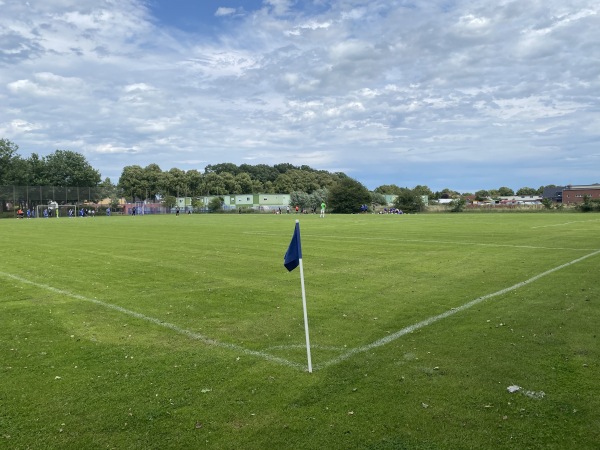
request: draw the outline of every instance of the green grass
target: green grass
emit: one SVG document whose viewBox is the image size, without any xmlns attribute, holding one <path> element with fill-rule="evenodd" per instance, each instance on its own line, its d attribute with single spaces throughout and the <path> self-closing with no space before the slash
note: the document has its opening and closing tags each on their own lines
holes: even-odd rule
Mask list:
<svg viewBox="0 0 600 450">
<path fill-rule="evenodd" d="M 0 221 L 0 448 L 157 448 L 265 448 L 456 449 L 487 448 L 594 449 L 600 441 L 600 287 L 600 215 L 562 214 L 357 215 L 353 216 L 215 215 L 74 218 Z M 299 270 L 288 273 L 282 264 L 297 216 L 301 219 L 302 245 L 314 373 L 307 373 Z M 454 309 L 455 313 L 380 345 L 371 345 L 412 325 Z M 483 296 L 491 296 L 465 310 L 459 307 Z M 522 386 L 522 392 L 508 393 L 511 384 Z"/>
</svg>

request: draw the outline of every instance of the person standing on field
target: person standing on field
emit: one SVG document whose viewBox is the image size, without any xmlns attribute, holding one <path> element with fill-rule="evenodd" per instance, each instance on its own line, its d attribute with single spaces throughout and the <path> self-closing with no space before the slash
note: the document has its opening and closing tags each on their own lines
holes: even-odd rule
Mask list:
<svg viewBox="0 0 600 450">
<path fill-rule="evenodd" d="M 320 217 L 323 218 L 325 217 L 325 213 L 326 205 L 324 201 L 321 204 Z"/>
</svg>

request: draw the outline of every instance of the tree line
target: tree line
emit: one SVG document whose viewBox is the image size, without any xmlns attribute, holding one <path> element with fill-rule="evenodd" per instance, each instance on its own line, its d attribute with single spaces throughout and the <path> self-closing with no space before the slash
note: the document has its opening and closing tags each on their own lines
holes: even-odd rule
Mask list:
<svg viewBox="0 0 600 450">
<path fill-rule="evenodd" d="M 130 201 L 173 201 L 174 197 L 222 196 L 230 194 L 259 194 L 290 193 L 292 204 L 308 210 L 315 209 L 325 200 L 329 210 L 342 213 L 359 212 L 364 205 L 386 205 L 385 195 L 396 196 L 395 207 L 407 212 L 416 212 L 424 210 L 423 195 L 431 200 L 442 199 L 459 199 L 472 193 L 460 193 L 447 188 L 433 193 L 426 185 L 417 185 L 413 189 L 392 184 L 381 185 L 371 192 L 359 182 L 340 172 L 333 173 L 323 170 L 316 170 L 306 165 L 296 166 L 286 163 L 272 165 L 260 164 L 255 165 L 226 163 L 207 165 L 202 173 L 195 169 L 186 171 L 176 168 L 162 170 L 159 165 L 153 163 L 146 166 L 132 165 L 124 167 L 117 183 L 113 184 L 108 177 L 102 182 L 100 172 L 92 167 L 83 155 L 67 150 L 58 150 L 42 158 L 35 153 L 26 159 L 19 154 L 17 145 L 6 139 L 0 139 L 0 185 L 37 186 L 102 187 L 103 191 L 115 197 L 124 197 Z M 501 196 L 541 194 L 545 186 L 536 189 L 524 187 L 515 192 L 507 187 L 478 191 L 473 195 L 479 200 Z"/>
</svg>

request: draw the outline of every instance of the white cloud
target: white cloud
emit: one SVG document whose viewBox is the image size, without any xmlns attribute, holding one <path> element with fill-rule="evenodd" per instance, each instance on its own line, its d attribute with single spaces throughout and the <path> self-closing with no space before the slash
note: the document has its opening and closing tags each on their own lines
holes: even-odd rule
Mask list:
<svg viewBox="0 0 600 450">
<path fill-rule="evenodd" d="M 543 3 L 458 1 L 441 7 L 435 1 L 406 5 L 382 0 L 333 2 L 319 5 L 285 0 L 269 0 L 252 13 L 224 5 L 209 13 L 214 25 L 206 35 L 163 28 L 142 0 L 47 0 L 43 2 L 4 2 L 0 19 L 0 136 L 14 140 L 24 152 L 50 153 L 60 144 L 90 156 L 104 175 L 117 178 L 123 165 L 156 163 L 165 168 L 180 160 L 186 170 L 224 161 L 273 164 L 288 161 L 328 169 L 341 167 L 373 188 L 380 184 L 427 184 L 441 190 L 455 169 L 461 187 L 469 182 L 465 167 L 475 174 L 472 190 L 514 184 L 535 186 L 564 182 L 555 174 L 570 173 L 570 182 L 591 182 L 589 166 L 555 157 L 558 151 L 597 162 L 600 122 L 599 79 L 597 74 L 600 34 L 598 6 L 593 0 L 549 0 Z M 536 179 L 511 179 L 511 170 L 496 171 L 497 153 L 523 167 L 525 159 Z"/>
<path fill-rule="evenodd" d="M 220 7 L 216 10 L 215 15 L 215 16 L 220 17 L 224 16 L 228 16 L 232 15 L 236 13 L 236 8 Z"/>
</svg>

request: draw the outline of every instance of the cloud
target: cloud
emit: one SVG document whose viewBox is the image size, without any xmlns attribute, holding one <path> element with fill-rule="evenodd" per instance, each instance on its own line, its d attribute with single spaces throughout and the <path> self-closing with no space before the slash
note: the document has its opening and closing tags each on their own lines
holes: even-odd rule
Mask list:
<svg viewBox="0 0 600 450">
<path fill-rule="evenodd" d="M 180 162 L 186 170 L 224 161 L 272 164 L 287 162 L 312 165 L 324 170 L 344 169 L 373 188 L 381 184 L 426 184 L 435 189 L 449 188 L 474 190 L 509 185 L 561 184 L 566 172 L 570 182 L 594 182 L 593 171 L 580 160 L 597 161 L 600 117 L 600 80 L 597 75 L 600 7 L 593 0 L 550 0 L 543 3 L 458 1 L 444 4 L 346 0 L 342 2 L 265 1 L 251 11 L 228 5 L 210 11 L 211 25 L 189 34 L 163 25 L 141 0 L 49 0 L 42 2 L 4 2 L 0 19 L 0 100 L 3 105 L 0 127 L 1 137 L 15 140 L 23 153 L 51 153 L 58 144 L 71 146 L 99 164 L 100 172 L 116 180 L 123 165 L 158 163 L 162 168 Z M 517 170 L 497 170 L 499 158 L 507 168 L 512 160 Z M 520 169 L 530 167 L 531 181 Z"/>
<path fill-rule="evenodd" d="M 220 7 L 216 10 L 215 15 L 217 17 L 230 16 L 236 13 L 238 9 L 232 8 L 224 7 Z"/>
</svg>

